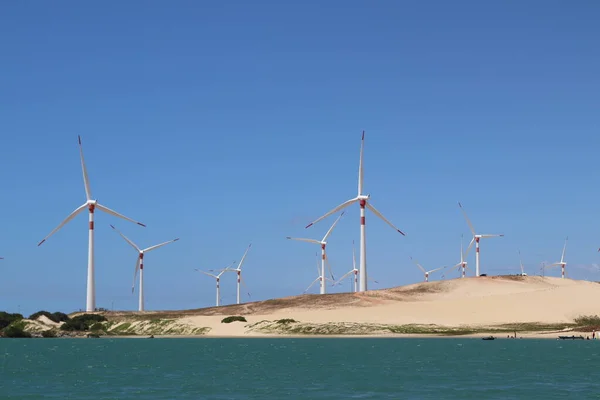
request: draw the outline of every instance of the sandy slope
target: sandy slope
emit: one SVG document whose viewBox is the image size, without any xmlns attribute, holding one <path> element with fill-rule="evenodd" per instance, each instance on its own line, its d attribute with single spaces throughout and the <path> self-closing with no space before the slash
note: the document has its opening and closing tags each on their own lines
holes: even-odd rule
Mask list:
<svg viewBox="0 0 600 400">
<path fill-rule="evenodd" d="M 238 336 L 257 333 L 249 332 L 243 323 L 224 324 L 219 321 L 226 315 L 244 315 L 249 323 L 286 318 L 291 318 L 303 322 L 321 323 L 336 322 L 352 322 L 401 325 L 408 324 L 431 324 L 454 327 L 463 326 L 489 326 L 510 323 L 524 323 L 535 322 L 548 323 L 571 322 L 576 316 L 600 314 L 600 283 L 545 277 L 479 277 L 415 284 L 401 287 L 354 294 L 306 295 L 246 304 L 194 310 L 148 313 L 157 317 L 175 317 L 182 323 L 197 327 L 210 327 L 209 336 Z"/>
</svg>

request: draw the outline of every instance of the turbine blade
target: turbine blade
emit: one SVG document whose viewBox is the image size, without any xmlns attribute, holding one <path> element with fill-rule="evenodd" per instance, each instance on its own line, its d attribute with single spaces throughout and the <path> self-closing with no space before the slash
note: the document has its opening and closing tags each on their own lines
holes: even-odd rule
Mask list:
<svg viewBox="0 0 600 400">
<path fill-rule="evenodd" d="M 138 255 L 134 271 L 134 274 L 132 288 L 132 295 L 134 292 L 135 284 L 137 276 L 139 270 L 140 264 L 141 258 L 140 260 L 139 253 Z"/>
<path fill-rule="evenodd" d="M 334 284 L 335 285 L 341 284 L 340 283 L 354 272 L 354 270 L 350 270 L 339 278 Z"/>
<path fill-rule="evenodd" d="M 444 267 L 441 267 L 428 271 L 428 273 L 432 273 L 442 269 L 447 268 L 447 266 L 442 266 Z"/>
<path fill-rule="evenodd" d="M 305 289 L 303 293 L 306 293 L 315 283 L 319 281 L 320 277 L 317 278 Z"/>
<path fill-rule="evenodd" d="M 404 236 L 405 236 L 405 233 L 404 233 L 395 226 L 380 213 L 370 202 L 366 202 L 366 206 L 376 215 L 390 226 L 395 230 Z"/>
<path fill-rule="evenodd" d="M 356 268 L 356 263 L 355 252 L 354 239 L 352 243 L 353 257 L 353 270 L 357 269 Z"/>
<path fill-rule="evenodd" d="M 524 272 L 524 269 L 521 257 L 521 253 L 519 249 L 518 253 L 519 255 L 520 267 L 523 275 Z"/>
<path fill-rule="evenodd" d="M 461 233 L 461 263 L 462 263 L 464 259 L 463 256 L 464 258 L 463 245 L 463 236 Z"/>
<path fill-rule="evenodd" d="M 110 209 L 98 203 L 96 203 L 96 207 L 101 210 L 116 217 L 122 218 L 123 219 L 137 224 L 141 226 L 146 227 L 147 226 L 139 222 L 129 218 Z"/>
<path fill-rule="evenodd" d="M 88 175 L 87 170 L 84 159 L 84 157 L 82 148 L 82 144 L 80 136 L 78 136 L 79 147 L 80 157 L 83 175 L 84 183 L 86 194 L 87 201 L 92 199 L 92 195 L 90 187 Z"/>
<path fill-rule="evenodd" d="M 330 228 L 324 237 L 323 236 L 322 242 L 325 242 L 332 232 L 334 228 L 342 216 L 344 215 L 345 211 L 343 211 L 335 221 Z"/>
<path fill-rule="evenodd" d="M 317 240 L 313 239 L 300 238 L 290 237 L 286 237 L 286 239 L 294 240 L 299 241 L 307 242 L 310 243 L 321 244 L 321 242 Z"/>
<path fill-rule="evenodd" d="M 144 250 L 144 252 L 148 252 L 154 250 L 167 244 L 175 242 L 179 240 L 179 238 L 178 238 L 158 244 L 150 247 Z"/>
<path fill-rule="evenodd" d="M 462 263 L 459 263 L 451 267 L 450 268 L 448 271 L 448 272 L 453 271 L 453 270 L 461 267 Z"/>
<path fill-rule="evenodd" d="M 250 243 L 245 252 L 239 264 L 238 265 L 237 269 L 240 270 L 244 262 L 248 252 L 253 244 Z"/>
<path fill-rule="evenodd" d="M 111 228 L 115 231 L 127 242 L 135 249 L 139 252 L 141 251 L 137 245 L 129 239 L 123 234 L 114 226 L 111 224 L 110 223 Z"/>
<path fill-rule="evenodd" d="M 459 201 L 458 204 L 463 214 L 470 229 L 473 235 L 475 235 L 476 234 L 475 230 L 464 209 L 461 203 Z"/>
<path fill-rule="evenodd" d="M 316 223 L 335 213 L 352 204 L 358 201 L 358 198 L 353 198 L 341 204 L 325 214 L 309 224 L 304 228 L 308 228 L 310 227 Z"/>
<path fill-rule="evenodd" d="M 416 260 L 411 257 L 413 256 L 409 256 L 409 257 L 422 272 L 426 273 L 426 271 Z"/>
<path fill-rule="evenodd" d="M 483 234 L 479 236 L 482 238 L 489 238 L 498 237 L 502 237 L 505 235 L 503 234 Z"/>
<path fill-rule="evenodd" d="M 325 262 L 331 276 L 331 278 L 334 282 L 335 280 L 335 278 L 331 268 L 330 264 L 328 260 L 328 257 L 326 257 L 325 260 Z"/>
<path fill-rule="evenodd" d="M 240 281 L 242 285 L 243 285 L 247 292 L 248 297 L 251 297 L 251 295 L 249 291 L 248 287 L 245 282 L 245 281 L 241 275 L 240 276 Z"/>
<path fill-rule="evenodd" d="M 562 253 L 561 259 L 561 263 L 563 263 L 567 245 L 568 237 L 565 240 L 565 242 Z"/>
<path fill-rule="evenodd" d="M 465 258 L 466 258 L 473 244 L 474 242 L 475 244 L 475 238 L 472 238 L 472 239 L 465 253 Z"/>
<path fill-rule="evenodd" d="M 87 203 L 86 203 L 76 209 L 64 220 L 46 236 L 43 240 L 38 243 L 38 247 L 42 244 L 50 237 L 55 233 L 67 223 L 73 219 L 73 218 L 87 207 Z"/>
<path fill-rule="evenodd" d="M 318 276 L 321 276 L 321 269 L 319 263 L 319 259 L 317 251 L 315 254 L 316 260 L 316 267 L 318 272 Z"/>
<path fill-rule="evenodd" d="M 200 272 L 208 276 L 210 276 L 214 278 L 217 278 L 217 276 L 213 274 L 200 270 L 196 269 L 196 271 Z"/>
<path fill-rule="evenodd" d="M 358 187 L 358 196 L 360 196 L 363 194 L 364 174 L 363 156 L 364 148 L 364 136 L 365 134 L 364 129 L 362 133 L 360 152 L 359 165 Z"/>
</svg>

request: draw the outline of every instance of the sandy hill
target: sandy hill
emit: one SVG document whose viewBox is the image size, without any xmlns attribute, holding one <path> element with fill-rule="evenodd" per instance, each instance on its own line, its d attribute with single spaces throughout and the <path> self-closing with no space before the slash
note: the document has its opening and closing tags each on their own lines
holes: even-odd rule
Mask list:
<svg viewBox="0 0 600 400">
<path fill-rule="evenodd" d="M 249 324 L 266 320 L 271 321 L 288 318 L 307 323 L 317 324 L 334 323 L 386 324 L 401 325 L 412 324 L 454 327 L 463 326 L 493 326 L 518 323 L 568 323 L 578 316 L 600 314 L 600 283 L 546 277 L 497 276 L 493 277 L 466 278 L 415 284 L 394 288 L 358 293 L 345 293 L 321 295 L 304 295 L 236 305 L 179 311 L 146 312 L 142 313 L 124 312 L 106 313 L 108 319 L 131 318 L 175 318 L 181 322 L 196 326 L 210 327 L 212 334 L 221 335 L 248 333 L 239 324 L 232 328 L 236 324 L 219 324 L 223 316 L 240 315 L 245 316 Z"/>
</svg>

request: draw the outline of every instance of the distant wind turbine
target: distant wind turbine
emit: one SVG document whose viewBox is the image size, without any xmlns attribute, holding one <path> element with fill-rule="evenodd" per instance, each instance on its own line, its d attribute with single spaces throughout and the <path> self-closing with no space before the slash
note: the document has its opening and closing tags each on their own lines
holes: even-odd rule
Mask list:
<svg viewBox="0 0 600 400">
<path fill-rule="evenodd" d="M 503 234 L 477 234 L 473 226 L 460 202 L 458 204 L 461 210 L 472 233 L 473 237 L 467 249 L 466 253 L 468 253 L 474 242 L 476 246 L 476 269 L 475 274 L 478 278 L 480 275 L 480 256 L 479 243 L 481 238 L 503 237 Z"/>
<path fill-rule="evenodd" d="M 325 276 L 325 272 L 326 262 L 328 266 L 329 264 L 328 259 L 326 253 L 327 239 L 331 234 L 334 228 L 340 219 L 344 214 L 344 212 L 342 212 L 332 225 L 325 235 L 322 240 L 319 240 L 302 238 L 286 237 L 288 239 L 307 242 L 316 244 L 320 245 L 321 249 L 321 269 L 320 276 Z M 325 281 L 321 280 L 320 290 L 320 294 L 326 294 Z M 330 275 L 334 278 L 329 265 Z"/>
<path fill-rule="evenodd" d="M 144 269 L 144 255 L 149 252 L 165 245 L 175 242 L 179 240 L 178 238 L 168 241 L 149 247 L 145 249 L 141 249 L 132 241 L 123 234 L 116 228 L 111 224 L 111 228 L 115 231 L 128 243 L 137 251 L 138 255 L 134 271 L 134 277 L 132 287 L 132 294 L 134 291 L 136 278 L 139 269 L 140 276 L 139 281 L 139 311 L 144 311 L 144 283 L 143 279 Z"/>
<path fill-rule="evenodd" d="M 521 253 L 520 250 L 518 251 L 519 257 L 521 273 L 521 276 L 527 276 L 527 275 L 524 270 L 524 268 L 521 257 Z"/>
<path fill-rule="evenodd" d="M 546 268 L 551 268 L 555 266 L 561 266 L 561 278 L 565 279 L 565 268 L 567 264 L 565 260 L 565 254 L 568 240 L 568 236 L 565 240 L 565 241 L 560 261 L 546 266 Z"/>
<path fill-rule="evenodd" d="M 463 235 L 461 235 L 461 239 L 460 258 L 460 262 L 455 265 L 448 270 L 448 274 L 452 270 L 461 268 L 461 278 L 466 278 L 467 261 L 465 260 L 466 254 L 463 253 Z"/>
<path fill-rule="evenodd" d="M 246 257 L 248 252 L 253 244 L 250 244 L 246 250 L 240 262 L 237 267 L 238 268 L 230 269 L 231 271 L 235 271 L 237 275 L 237 304 L 240 304 L 240 284 L 244 284 L 247 290 L 247 287 L 241 276 L 241 269 Z M 250 293 L 248 293 L 248 296 L 250 296 Z"/>
<path fill-rule="evenodd" d="M 424 281 L 427 282 L 428 282 L 429 276 L 431 273 L 445 268 L 447 267 L 441 267 L 427 271 L 415 260 L 411 257 L 410 258 L 416 265 L 424 274 Z"/>
<path fill-rule="evenodd" d="M 87 290 L 86 301 L 86 311 L 91 312 L 95 311 L 95 281 L 94 258 L 94 212 L 96 208 L 111 215 L 118 217 L 145 227 L 145 225 L 116 212 L 102 205 L 92 198 L 90 186 L 86 166 L 84 161 L 81 140 L 78 136 L 80 157 L 83 174 L 84 183 L 86 195 L 86 202 L 75 210 L 40 242 L 38 243 L 38 247 L 78 214 L 87 208 L 89 215 L 89 229 L 88 252 Z"/>
<path fill-rule="evenodd" d="M 377 216 L 402 235 L 406 235 L 396 227 L 381 214 L 370 202 L 370 195 L 363 194 L 363 162 L 364 140 L 364 130 L 362 134 L 359 163 L 358 190 L 357 196 L 341 204 L 317 219 L 306 226 L 308 228 L 331 215 L 357 202 L 359 203 L 360 207 L 360 284 L 359 291 L 367 291 L 367 280 L 366 243 L 365 208 L 369 209 Z"/>
<path fill-rule="evenodd" d="M 353 291 L 356 292 L 358 291 L 358 275 L 359 271 L 356 267 L 354 240 L 352 243 L 352 256 L 353 268 L 349 271 L 340 277 L 333 285 L 333 286 L 341 284 L 341 283 L 344 279 L 352 274 L 354 275 L 354 287 Z"/>
<path fill-rule="evenodd" d="M 215 278 L 216 282 L 216 307 L 220 306 L 220 279 L 222 274 L 226 272 L 231 270 L 231 266 L 235 264 L 235 261 L 232 263 L 227 267 L 221 270 L 220 271 L 217 275 L 197 269 L 194 270 L 198 272 L 199 272 L 211 277 Z M 208 270 L 211 271 L 215 271 L 213 270 Z"/>
<path fill-rule="evenodd" d="M 316 266 L 318 274 L 318 277 L 305 289 L 303 293 L 306 293 L 315 283 L 320 282 L 321 288 L 325 285 L 325 281 L 328 280 L 332 282 L 334 282 L 334 280 L 330 278 L 324 276 L 322 268 L 319 268 L 319 262 L 318 253 L 315 253 L 316 261 Z M 323 292 L 320 293 L 323 294 Z"/>
</svg>

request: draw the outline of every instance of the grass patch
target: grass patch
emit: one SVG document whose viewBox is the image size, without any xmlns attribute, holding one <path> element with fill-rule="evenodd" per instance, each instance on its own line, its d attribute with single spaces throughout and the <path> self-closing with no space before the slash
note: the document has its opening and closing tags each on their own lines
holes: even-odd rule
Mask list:
<svg viewBox="0 0 600 400">
<path fill-rule="evenodd" d="M 247 322 L 246 318 L 242 316 L 230 316 L 223 319 L 222 319 L 221 323 L 229 323 L 238 321 L 241 322 Z"/>
<path fill-rule="evenodd" d="M 591 332 L 596 330 L 600 330 L 600 317 L 597 315 L 583 315 L 574 319 L 574 321 L 577 326 L 577 330 L 584 332 Z"/>
<path fill-rule="evenodd" d="M 289 319 L 285 318 L 287 319 L 281 319 L 274 321 L 279 324 L 285 324 L 295 323 L 299 322 L 293 319 Z"/>
</svg>

